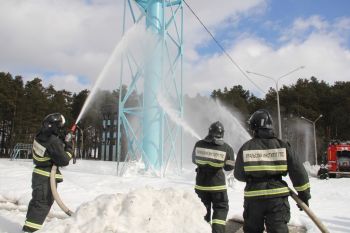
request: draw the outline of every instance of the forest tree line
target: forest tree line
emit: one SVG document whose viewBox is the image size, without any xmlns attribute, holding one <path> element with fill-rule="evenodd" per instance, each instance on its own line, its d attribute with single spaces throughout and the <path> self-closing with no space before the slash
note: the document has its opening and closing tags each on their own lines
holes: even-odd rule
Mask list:
<svg viewBox="0 0 350 233">
<path fill-rule="evenodd" d="M 57 90 L 51 85 L 44 87 L 40 78 L 35 78 L 25 83 L 22 76 L 13 76 L 9 73 L 0 72 L 0 157 L 8 157 L 11 151 L 17 143 L 32 143 L 34 137 L 41 125 L 43 119 L 48 113 L 60 112 L 67 118 L 68 126 L 72 125 L 78 116 L 90 90 L 83 90 L 78 93 L 73 93 L 66 90 Z M 322 118 L 317 121 L 316 128 L 318 142 L 318 150 L 323 151 L 328 142 L 333 139 L 350 140 L 350 82 L 336 82 L 332 85 L 313 77 L 309 79 L 299 79 L 295 84 L 288 86 L 282 86 L 279 91 L 279 96 L 281 109 L 282 129 L 283 138 L 288 139 L 287 124 L 303 117 L 312 121 L 322 114 Z M 258 109 L 265 108 L 271 112 L 276 125 L 277 117 L 276 90 L 271 88 L 263 98 L 258 98 L 240 85 L 215 90 L 211 92 L 211 98 L 218 100 L 229 108 L 233 108 L 241 113 L 244 119 L 248 119 L 251 114 Z M 84 145 L 98 144 L 101 140 L 101 132 L 103 125 L 103 119 L 117 112 L 118 106 L 119 90 L 113 91 L 100 91 L 97 99 L 79 124 L 80 128 L 87 129 L 89 133 L 84 134 Z M 192 98 L 195 102 L 196 96 Z"/>
<path fill-rule="evenodd" d="M 41 78 L 35 78 L 24 83 L 22 76 L 13 76 L 9 73 L 0 72 L 0 157 L 9 157 L 12 150 L 17 143 L 31 144 L 35 136 L 41 127 L 42 121 L 47 114 L 58 112 L 65 116 L 68 127 L 72 126 L 75 122 L 89 93 L 89 90 L 83 90 L 78 93 L 74 93 L 64 90 L 57 90 L 51 85 L 44 87 Z M 84 144 L 83 153 L 92 149 L 88 147 L 99 147 L 101 143 L 101 135 L 103 128 L 103 122 L 115 117 L 118 108 L 119 90 L 114 91 L 99 91 L 97 98 L 79 123 L 79 129 L 76 133 L 80 133 L 84 138 Z"/>
<path fill-rule="evenodd" d="M 310 79 L 298 79 L 296 83 L 289 86 L 284 85 L 279 91 L 280 106 L 282 129 L 282 138 L 290 141 L 292 145 L 297 146 L 300 135 L 293 135 L 292 126 L 303 121 L 308 124 L 310 128 L 314 128 L 312 122 L 314 123 L 316 131 L 318 162 L 324 161 L 324 154 L 329 142 L 333 140 L 344 141 L 350 141 L 350 82 L 337 81 L 332 86 L 312 76 Z M 248 119 L 251 114 L 258 109 L 264 108 L 270 111 L 274 121 L 275 133 L 278 134 L 276 89 L 270 88 L 264 98 L 258 98 L 242 88 L 239 84 L 230 88 L 225 87 L 223 90 L 220 89 L 212 91 L 211 97 L 219 100 L 227 106 L 237 109 L 242 113 L 245 119 Z M 314 141 L 314 135 L 310 134 L 311 140 Z"/>
</svg>

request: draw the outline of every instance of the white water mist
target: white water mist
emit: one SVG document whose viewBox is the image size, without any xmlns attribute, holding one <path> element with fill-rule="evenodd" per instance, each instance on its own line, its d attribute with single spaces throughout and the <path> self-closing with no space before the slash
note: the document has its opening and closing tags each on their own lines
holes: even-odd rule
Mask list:
<svg viewBox="0 0 350 233">
<path fill-rule="evenodd" d="M 251 137 L 247 131 L 243 126 L 240 119 L 240 115 L 238 111 L 230 111 L 219 103 L 208 97 L 203 97 L 199 96 L 192 98 L 185 96 L 184 99 L 184 121 L 189 125 L 192 130 L 198 134 L 203 139 L 208 133 L 209 127 L 213 122 L 220 121 L 224 126 L 225 131 L 224 136 L 224 141 L 233 147 L 235 153 L 237 153 L 239 149 L 245 142 L 251 138 Z M 193 166 L 191 158 L 193 148 L 197 139 L 187 134 L 184 137 L 183 154 L 184 162 L 184 166 L 189 167 Z"/>
<path fill-rule="evenodd" d="M 300 136 L 300 140 L 301 139 L 298 143 L 297 148 L 297 152 L 300 159 L 300 160 L 304 162 L 307 161 L 313 164 L 315 160 L 313 154 L 314 156 L 313 144 L 313 138 L 312 129 L 311 125 L 307 122 L 300 120 L 298 122 L 298 131 L 297 131 Z"/>
<path fill-rule="evenodd" d="M 183 118 L 180 118 L 178 112 L 177 112 L 173 109 L 169 103 L 163 96 L 159 95 L 157 99 L 159 104 L 162 108 L 167 114 L 173 122 L 180 126 L 184 129 L 184 131 L 188 133 L 198 140 L 202 139 L 201 138 L 184 120 Z"/>
<path fill-rule="evenodd" d="M 125 34 L 119 43 L 115 47 L 113 51 L 106 62 L 98 76 L 92 88 L 90 93 L 85 102 L 77 119 L 75 123 L 77 124 L 81 119 L 87 111 L 93 100 L 94 100 L 99 89 L 112 90 L 116 90 L 119 86 L 121 75 L 120 65 L 126 54 L 130 55 L 137 63 L 141 67 L 145 62 L 155 45 L 157 41 L 157 36 L 152 33 L 148 32 L 143 25 L 134 24 Z M 124 82 L 131 81 L 129 80 L 124 80 Z"/>
</svg>

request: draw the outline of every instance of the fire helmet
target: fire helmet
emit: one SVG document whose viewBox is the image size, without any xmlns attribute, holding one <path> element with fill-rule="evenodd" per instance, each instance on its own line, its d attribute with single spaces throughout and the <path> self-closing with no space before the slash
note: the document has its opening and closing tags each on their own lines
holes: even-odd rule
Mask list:
<svg viewBox="0 0 350 233">
<path fill-rule="evenodd" d="M 251 130 L 255 131 L 259 129 L 273 129 L 272 125 L 273 123 L 272 118 L 270 114 L 267 110 L 263 109 L 259 109 L 261 110 L 258 110 L 252 114 L 248 121 L 249 126 Z"/>
<path fill-rule="evenodd" d="M 208 135 L 215 139 L 223 139 L 224 135 L 224 127 L 222 123 L 218 121 L 217 121 L 213 123 L 212 123 L 209 128 L 209 132 Z"/>
<path fill-rule="evenodd" d="M 48 115 L 47 115 L 42 122 L 42 127 L 50 130 L 51 132 L 56 133 L 61 129 L 64 127 L 65 123 L 65 118 L 62 114 L 58 113 L 53 113 Z"/>
</svg>

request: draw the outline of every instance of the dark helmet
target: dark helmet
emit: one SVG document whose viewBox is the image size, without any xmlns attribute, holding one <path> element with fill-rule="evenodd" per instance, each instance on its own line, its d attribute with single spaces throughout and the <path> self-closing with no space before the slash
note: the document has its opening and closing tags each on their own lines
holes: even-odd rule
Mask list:
<svg viewBox="0 0 350 233">
<path fill-rule="evenodd" d="M 209 128 L 209 132 L 208 135 L 213 138 L 218 139 L 222 139 L 224 136 L 224 127 L 222 123 L 218 121 L 213 123 L 212 123 Z"/>
<path fill-rule="evenodd" d="M 65 119 L 63 115 L 59 113 L 54 113 L 47 115 L 44 119 L 42 123 L 43 128 L 48 129 L 50 129 L 51 132 L 56 133 L 58 132 L 58 130 L 63 128 L 65 124 Z"/>
<path fill-rule="evenodd" d="M 260 109 L 253 113 L 249 119 L 248 122 L 249 125 L 251 130 L 255 131 L 259 129 L 273 129 L 272 125 L 273 123 L 272 118 L 270 114 L 267 110 L 263 109 Z"/>
</svg>

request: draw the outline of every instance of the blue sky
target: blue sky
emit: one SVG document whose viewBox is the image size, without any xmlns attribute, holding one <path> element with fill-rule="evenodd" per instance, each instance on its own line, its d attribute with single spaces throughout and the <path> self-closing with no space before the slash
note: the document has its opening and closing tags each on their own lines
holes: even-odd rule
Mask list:
<svg viewBox="0 0 350 233">
<path fill-rule="evenodd" d="M 187 0 L 188 3 L 214 34 L 230 55 L 243 70 L 252 70 L 275 78 L 302 65 L 304 69 L 282 80 L 281 85 L 291 85 L 299 78 L 308 78 L 314 76 L 331 84 L 337 81 L 346 81 L 350 80 L 350 13 L 350 1 L 344 0 L 229 0 Z M 58 89 L 67 89 L 74 92 L 91 88 L 115 46 L 121 39 L 123 17 L 124 1 L 116 0 L 42 0 L 27 0 L 9 1 L 1 0 L 0 15 L 0 71 L 9 72 L 15 75 L 22 75 L 27 81 L 40 76 L 45 85 L 52 84 Z M 260 88 L 253 86 L 247 79 L 222 53 L 195 18 L 185 6 L 184 21 L 184 92 L 192 94 L 208 94 L 211 90 L 239 85 L 259 96 L 263 96 L 273 84 L 257 77 L 251 77 Z"/>
<path fill-rule="evenodd" d="M 342 18 L 350 17 L 350 1 L 346 0 L 334 0 L 336 1 L 325 0 L 269 0 L 265 10 L 256 14 L 250 15 L 245 15 L 242 11 L 242 16 L 236 26 L 236 23 L 233 32 L 232 25 L 227 25 L 224 27 L 217 30 L 210 28 L 211 32 L 215 32 L 215 37 L 224 47 L 228 46 L 224 43 L 235 41 L 235 37 L 239 37 L 241 33 L 240 32 L 248 33 L 266 41 L 274 47 L 277 48 L 283 44 L 279 39 L 282 30 L 292 26 L 295 19 L 298 18 L 308 18 L 312 16 L 317 16 L 326 21 L 333 22 Z M 211 40 L 197 48 L 199 53 L 203 55 L 209 55 L 215 53 L 222 53 L 213 40 Z M 311 28 L 304 32 L 303 38 L 306 38 L 309 34 L 313 32 L 313 28 Z M 350 48 L 350 37 L 347 35 L 345 46 Z M 200 16 L 200 11 L 196 13 Z M 227 19 L 228 23 L 231 19 Z"/>
<path fill-rule="evenodd" d="M 239 66 L 245 70 L 251 70 L 270 77 L 279 77 L 300 66 L 304 66 L 306 68 L 280 81 L 282 85 L 291 85 L 299 78 L 308 78 L 314 76 L 331 84 L 335 81 L 350 81 L 349 72 L 345 71 L 346 64 L 349 60 L 350 34 L 350 24 L 349 17 L 350 1 L 288 1 L 271 0 L 273 1 L 259 1 L 249 9 L 236 11 L 218 23 L 209 26 L 210 31 L 214 33 L 216 38 Z M 228 66 L 233 66 L 212 39 L 207 38 L 200 43 L 196 43 L 195 48 L 199 55 L 207 61 L 196 65 L 206 67 L 206 71 L 214 69 L 213 65 L 215 58 L 225 60 Z M 221 76 L 233 76 L 238 80 L 235 84 L 245 83 L 244 87 L 259 96 L 265 95 L 267 89 L 274 86 L 273 82 L 249 75 L 263 91 L 259 90 L 253 86 L 246 83 L 239 72 L 222 72 L 221 65 L 218 70 Z M 200 18 L 205 22 L 209 19 L 203 11 L 192 7 Z M 217 76 L 214 71 L 210 73 L 203 71 L 199 75 Z M 229 82 L 225 82 L 224 86 L 230 87 Z M 213 84 L 207 84 L 208 89 Z M 202 33 L 207 34 L 202 29 Z"/>
<path fill-rule="evenodd" d="M 341 17 L 345 17 L 349 16 L 349 12 L 350 2 L 347 0 L 272 0 L 268 11 L 266 19 L 272 20 L 276 20 L 289 21 L 296 17 L 307 17 L 314 14 L 320 15 L 328 19 L 332 19 Z"/>
</svg>

